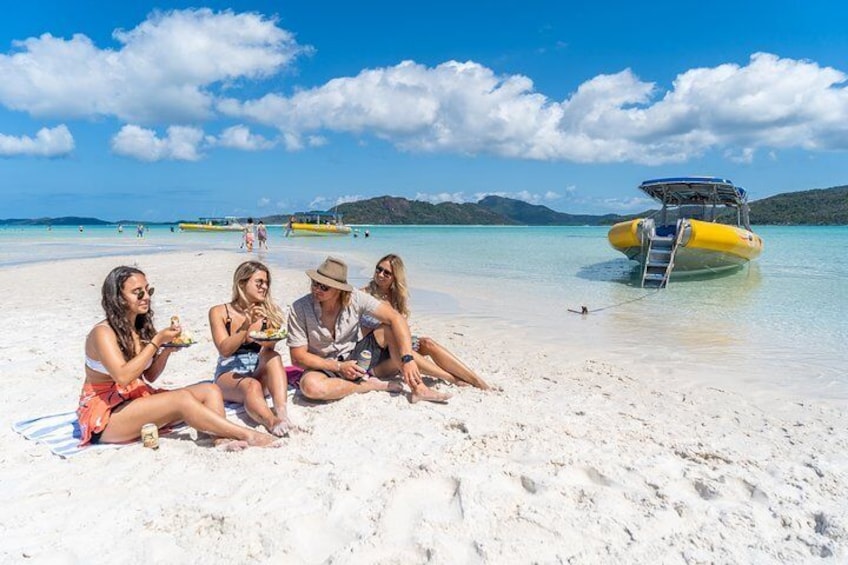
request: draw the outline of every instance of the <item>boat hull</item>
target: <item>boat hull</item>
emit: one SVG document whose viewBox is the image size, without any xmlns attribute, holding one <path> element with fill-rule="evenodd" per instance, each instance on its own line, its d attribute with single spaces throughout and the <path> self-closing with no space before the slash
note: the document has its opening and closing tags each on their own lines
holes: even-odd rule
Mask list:
<svg viewBox="0 0 848 565">
<path fill-rule="evenodd" d="M 200 232 L 241 232 L 244 228 L 240 226 L 221 226 L 190 223 L 180 223 L 178 226 L 181 231 Z"/>
<path fill-rule="evenodd" d="M 347 226 L 318 224 L 300 223 L 292 223 L 292 236 L 344 236 L 350 234 L 352 230 Z"/>
<path fill-rule="evenodd" d="M 739 268 L 761 255 L 763 248 L 763 240 L 751 231 L 739 227 L 691 219 L 687 219 L 683 222 L 685 227 L 675 254 L 672 275 L 717 272 Z M 643 264 L 650 238 L 645 232 L 647 222 L 643 219 L 637 219 L 616 224 L 608 232 L 608 239 L 612 247 L 623 253 L 630 259 Z"/>
</svg>

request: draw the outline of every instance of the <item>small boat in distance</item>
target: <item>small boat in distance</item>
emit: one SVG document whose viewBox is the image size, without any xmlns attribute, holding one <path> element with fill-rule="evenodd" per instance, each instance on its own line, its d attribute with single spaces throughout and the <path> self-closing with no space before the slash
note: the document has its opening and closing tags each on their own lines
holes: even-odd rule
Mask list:
<svg viewBox="0 0 848 565">
<path fill-rule="evenodd" d="M 236 217 L 229 216 L 225 217 L 217 217 L 199 218 L 198 222 L 192 223 L 178 223 L 180 231 L 209 232 L 230 232 L 234 231 L 239 232 L 244 230 L 245 226 L 239 222 Z"/>
<path fill-rule="evenodd" d="M 344 225 L 341 214 L 330 212 L 324 212 L 313 211 L 309 212 L 300 212 L 293 214 L 289 223 L 285 227 L 285 237 L 300 236 L 342 236 L 349 235 L 352 231 L 349 226 Z"/>
<path fill-rule="evenodd" d="M 608 234 L 608 240 L 613 247 L 641 265 L 641 286 L 664 288 L 672 275 L 715 273 L 739 269 L 760 255 L 763 249 L 763 240 L 751 230 L 746 191 L 726 179 L 711 177 L 676 177 L 643 181 L 638 188 L 662 204 L 661 210 L 649 217 L 620 222 L 612 226 Z M 735 213 L 735 226 L 717 222 L 729 220 L 728 209 Z"/>
</svg>

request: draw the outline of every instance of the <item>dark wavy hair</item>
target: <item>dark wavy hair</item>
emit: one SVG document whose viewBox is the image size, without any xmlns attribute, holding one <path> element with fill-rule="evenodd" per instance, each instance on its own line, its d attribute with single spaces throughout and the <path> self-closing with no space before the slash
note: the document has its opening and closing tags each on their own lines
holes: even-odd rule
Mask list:
<svg viewBox="0 0 848 565">
<path fill-rule="evenodd" d="M 107 276 L 102 286 L 102 295 L 101 304 L 105 313 L 107 322 L 117 336 L 118 344 L 125 360 L 129 361 L 137 354 L 133 338 L 133 329 L 137 332 L 142 342 L 150 341 L 155 335 L 156 331 L 152 322 L 153 310 L 149 309 L 147 314 L 136 316 L 135 328 L 130 327 L 127 315 L 128 304 L 122 293 L 123 286 L 127 279 L 134 275 L 146 276 L 141 270 L 127 266 L 120 266 L 113 269 Z"/>
</svg>

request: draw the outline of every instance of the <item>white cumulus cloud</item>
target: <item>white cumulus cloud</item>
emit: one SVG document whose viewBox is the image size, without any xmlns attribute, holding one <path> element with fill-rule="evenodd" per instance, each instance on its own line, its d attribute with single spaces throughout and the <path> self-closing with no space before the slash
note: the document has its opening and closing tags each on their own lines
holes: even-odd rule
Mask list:
<svg viewBox="0 0 848 565">
<path fill-rule="evenodd" d="M 469 201 L 462 191 L 451 193 L 447 192 L 433 193 L 429 193 L 417 192 L 413 199 L 415 200 L 437 204 L 445 202 L 463 203 Z"/>
<path fill-rule="evenodd" d="M 450 61 L 431 68 L 408 60 L 392 67 L 364 70 L 355 76 L 334 79 L 319 87 L 299 91 L 289 97 L 272 93 L 255 100 L 222 99 L 218 111 L 279 128 L 289 149 L 302 149 L 304 136 L 318 132 L 342 132 L 379 137 L 406 151 L 467 153 L 486 153 L 512 158 L 585 162 L 632 162 L 650 164 L 685 161 L 713 148 L 732 149 L 733 155 L 752 156 L 757 147 L 824 149 L 848 149 L 848 93 L 843 72 L 805 60 L 784 59 L 768 53 L 755 53 L 746 66 L 728 64 L 685 71 L 674 80 L 672 89 L 664 93 L 653 83 L 643 81 L 629 69 L 610 75 L 599 75 L 583 83 L 567 100 L 555 101 L 535 91 L 531 79 L 521 75 L 500 76 L 478 63 Z"/>
<path fill-rule="evenodd" d="M 154 12 L 133 29 L 113 31 L 114 45 L 100 46 L 81 33 L 65 39 L 48 34 L 15 41 L 10 52 L 0 56 L 0 104 L 9 110 L 65 120 L 115 118 L 129 125 L 112 140 L 117 152 L 150 160 L 199 158 L 204 145 L 255 151 L 279 145 L 289 151 L 303 151 L 331 144 L 334 133 L 353 136 L 364 145 L 378 138 L 404 152 L 494 155 L 501 158 L 588 163 L 635 163 L 652 165 L 683 162 L 713 151 L 731 161 L 747 163 L 761 156 L 771 159 L 777 150 L 796 148 L 812 151 L 848 151 L 848 74 L 812 61 L 754 52 L 746 62 L 682 70 L 665 89 L 631 69 L 593 76 L 562 101 L 538 92 L 530 76 L 501 73 L 473 61 L 447 61 L 432 67 L 408 60 L 389 66 L 370 68 L 311 87 L 296 86 L 291 94 L 261 91 L 258 97 L 246 100 L 240 87 L 253 80 L 252 88 L 263 88 L 262 79 L 278 76 L 313 48 L 298 44 L 293 33 L 279 26 L 276 17 L 203 8 Z M 191 135 L 177 133 L 162 139 L 141 127 L 207 128 L 224 116 L 246 122 L 195 142 Z M 271 140 L 252 132 L 248 126 L 272 127 L 280 133 Z M 4 137 L 6 147 L 24 143 Z M 178 137 L 184 140 L 180 148 L 174 146 Z"/>
<path fill-rule="evenodd" d="M 341 204 L 354 202 L 359 201 L 365 199 L 364 195 L 360 195 L 344 195 L 340 196 L 335 199 L 334 206 L 340 205 Z"/>
<path fill-rule="evenodd" d="M 214 144 L 224 147 L 249 151 L 254 151 L 268 149 L 274 147 L 274 142 L 267 140 L 263 136 L 251 133 L 250 129 L 242 125 L 238 125 L 224 129 Z"/>
<path fill-rule="evenodd" d="M 75 146 L 74 138 L 67 127 L 63 124 L 52 128 L 41 128 L 34 137 L 24 136 L 15 136 L 0 134 L 0 157 L 20 156 L 59 157 L 64 156 L 72 152 Z"/>
<path fill-rule="evenodd" d="M 126 125 L 113 137 L 111 145 L 114 153 L 144 161 L 152 162 L 164 160 L 196 161 L 201 158 L 200 147 L 204 139 L 203 131 L 196 128 L 181 126 L 173 126 L 168 128 L 166 137 L 160 138 L 155 131 L 134 125 Z"/>
<path fill-rule="evenodd" d="M 214 12 L 208 9 L 190 9 L 153 13 L 135 29 L 114 31 L 113 37 L 121 46 L 117 49 L 97 47 L 86 35 L 76 34 L 68 40 L 47 34 L 14 42 L 16 52 L 0 56 L 0 105 L 39 116 L 87 117 L 114 116 L 127 121 L 146 123 L 163 123 L 209 118 L 214 97 L 213 85 L 230 86 L 240 79 L 254 79 L 272 75 L 291 63 L 295 57 L 312 49 L 298 45 L 291 33 L 277 26 L 276 21 L 255 13 Z"/>
</svg>

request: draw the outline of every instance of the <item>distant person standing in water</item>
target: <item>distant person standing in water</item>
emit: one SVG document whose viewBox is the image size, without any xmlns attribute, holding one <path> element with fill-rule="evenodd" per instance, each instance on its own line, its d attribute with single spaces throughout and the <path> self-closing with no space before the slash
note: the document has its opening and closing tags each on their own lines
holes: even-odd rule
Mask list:
<svg viewBox="0 0 848 565">
<path fill-rule="evenodd" d="M 252 218 L 248 218 L 246 226 L 244 232 L 244 245 L 246 248 L 247 252 L 252 252 L 254 243 L 254 226 Z"/>
<path fill-rule="evenodd" d="M 117 227 L 117 232 L 119 233 L 123 233 L 123 227 L 120 223 Z"/>
<path fill-rule="evenodd" d="M 291 216 L 286 224 L 284 237 L 289 237 L 293 235 L 293 224 L 295 221 L 295 217 Z"/>
<path fill-rule="evenodd" d="M 267 241 L 267 229 L 262 220 L 258 220 L 257 230 L 258 248 L 268 250 Z"/>
<path fill-rule="evenodd" d="M 144 225 L 142 224 L 138 224 L 137 227 L 137 238 L 143 238 L 144 236 Z"/>
</svg>

